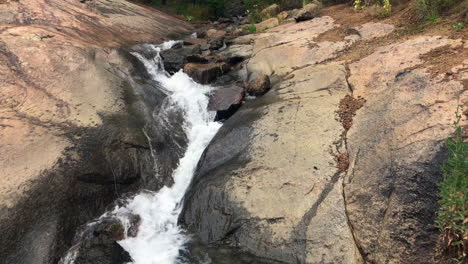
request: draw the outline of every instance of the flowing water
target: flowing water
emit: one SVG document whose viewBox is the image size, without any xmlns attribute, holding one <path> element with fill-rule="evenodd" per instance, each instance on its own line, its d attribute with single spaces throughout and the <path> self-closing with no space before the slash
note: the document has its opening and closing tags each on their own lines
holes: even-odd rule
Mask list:
<svg viewBox="0 0 468 264">
<path fill-rule="evenodd" d="M 182 71 L 170 76 L 165 71 L 159 54 L 160 50 L 169 48 L 177 42 L 171 41 L 158 46 L 149 45 L 145 47 L 157 52 L 153 58 L 148 58 L 139 53 L 131 53 L 142 62 L 153 79 L 159 83 L 168 95 L 165 111 L 168 111 L 167 107 L 174 107 L 183 113 L 184 121 L 183 128 L 187 138 L 187 147 L 184 156 L 179 160 L 179 164 L 173 173 L 174 184 L 170 187 L 164 187 L 157 192 L 143 191 L 128 201 L 124 207 L 117 207 L 114 211 L 107 214 L 114 215 L 120 218 L 124 223 L 128 225 L 127 215 L 132 214 L 141 216 L 141 223 L 136 237 L 128 237 L 118 243 L 131 255 L 135 264 L 172 264 L 181 262 L 180 254 L 188 240 L 183 231 L 177 224 L 178 218 L 182 208 L 182 200 L 194 174 L 198 162 L 204 150 L 222 124 L 213 121 L 216 114 L 207 110 L 209 100 L 208 95 L 213 89 L 209 86 L 201 85 L 196 83 Z"/>
</svg>

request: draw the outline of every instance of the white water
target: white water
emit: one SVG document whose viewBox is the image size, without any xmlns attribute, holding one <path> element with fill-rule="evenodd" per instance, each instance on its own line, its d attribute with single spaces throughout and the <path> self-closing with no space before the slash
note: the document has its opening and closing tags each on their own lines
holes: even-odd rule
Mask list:
<svg viewBox="0 0 468 264">
<path fill-rule="evenodd" d="M 188 145 L 184 156 L 180 159 L 179 164 L 173 175 L 174 183 L 172 187 L 164 187 L 156 193 L 144 191 L 136 196 L 124 207 L 117 208 L 110 214 L 119 216 L 124 223 L 128 222 L 125 216 L 130 213 L 139 215 L 142 221 L 136 238 L 128 237 L 119 243 L 131 256 L 135 264 L 172 264 L 177 263 L 180 251 L 184 249 L 184 245 L 188 240 L 183 231 L 177 224 L 178 217 L 181 211 L 181 202 L 193 176 L 197 164 L 204 150 L 222 124 L 214 122 L 214 113 L 207 111 L 208 101 L 207 95 L 213 88 L 197 84 L 181 71 L 169 77 L 164 70 L 159 55 L 152 59 L 147 59 L 137 53 L 133 53 L 137 58 L 142 61 L 153 79 L 159 82 L 170 96 L 166 99 L 172 101 L 168 104 L 183 110 L 185 122 L 183 127 L 188 140 Z M 169 42 L 159 46 L 148 45 L 148 48 L 158 50 L 170 48 L 175 42 Z"/>
</svg>

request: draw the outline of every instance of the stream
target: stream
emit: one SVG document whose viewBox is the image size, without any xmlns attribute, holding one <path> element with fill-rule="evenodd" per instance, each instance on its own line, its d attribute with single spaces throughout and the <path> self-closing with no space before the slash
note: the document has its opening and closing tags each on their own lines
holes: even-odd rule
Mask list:
<svg viewBox="0 0 468 264">
<path fill-rule="evenodd" d="M 154 80 L 160 83 L 162 87 L 169 95 L 166 99 L 171 107 L 175 107 L 182 111 L 184 119 L 183 129 L 187 138 L 187 146 L 185 154 L 179 161 L 179 165 L 173 173 L 174 184 L 170 187 L 165 186 L 157 192 L 148 192 L 144 191 L 137 195 L 124 207 L 116 208 L 111 214 L 121 216 L 124 223 L 127 221 L 124 216 L 130 213 L 141 216 L 141 223 L 137 237 L 128 237 L 118 243 L 128 252 L 136 264 L 172 264 L 178 262 L 180 252 L 188 241 L 182 230 L 177 224 L 178 217 L 182 209 L 182 200 L 194 174 L 198 162 L 203 152 L 220 127 L 220 123 L 214 121 L 215 113 L 207 110 L 209 100 L 208 95 L 213 88 L 196 83 L 181 70 L 170 77 L 165 71 L 159 53 L 152 59 L 148 59 L 135 51 L 133 54 L 144 64 L 148 72 Z M 158 50 L 167 49 L 177 42 L 171 41 L 158 46 L 149 45 L 149 47 Z"/>
<path fill-rule="evenodd" d="M 180 71 L 171 76 L 165 71 L 159 52 L 175 45 L 179 41 L 169 41 L 159 45 L 144 44 L 144 49 L 155 56 L 150 58 L 138 52 L 131 52 L 144 66 L 146 70 L 153 80 L 160 84 L 160 89 L 167 95 L 161 107 L 154 113 L 154 117 L 162 116 L 166 119 L 171 117 L 166 113 L 177 112 L 182 114 L 182 130 L 186 137 L 187 144 L 185 152 L 178 162 L 177 168 L 173 171 L 172 178 L 174 182 L 171 187 L 165 186 L 156 192 L 141 190 L 139 194 L 128 199 L 120 206 L 116 206 L 114 210 L 104 213 L 100 219 L 111 217 L 117 217 L 124 225 L 127 230 L 131 225 L 130 215 L 138 215 L 141 221 L 138 227 L 138 234 L 134 237 L 126 237 L 118 242 L 130 255 L 134 264 L 171 264 L 187 262 L 181 255 L 190 239 L 177 224 L 178 218 L 183 206 L 182 200 L 190 184 L 201 155 L 222 124 L 214 121 L 216 113 L 208 111 L 209 94 L 214 88 L 196 83 L 187 75 Z M 70 250 L 69 254 L 64 258 L 62 263 L 73 264 L 77 251 Z M 158 166 L 156 157 L 154 166 Z M 88 224 L 88 226 L 98 222 L 99 219 L 93 223 Z"/>
</svg>

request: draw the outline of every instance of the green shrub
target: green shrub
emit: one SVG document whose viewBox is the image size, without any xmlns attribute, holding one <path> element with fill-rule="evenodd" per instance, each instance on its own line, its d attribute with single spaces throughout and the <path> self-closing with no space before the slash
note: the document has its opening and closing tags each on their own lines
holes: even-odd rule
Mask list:
<svg viewBox="0 0 468 264">
<path fill-rule="evenodd" d="M 428 21 L 426 22 L 432 23 L 437 22 L 438 18 L 442 13 L 447 11 L 453 8 L 458 6 L 463 0 L 417 0 L 413 8 L 416 18 L 419 22 L 423 22 Z M 465 5 L 468 1 L 465 0 Z"/>
<path fill-rule="evenodd" d="M 247 31 L 249 33 L 255 33 L 257 30 L 255 25 L 254 24 L 250 24 L 248 27 L 244 28 L 246 32 Z"/>
<path fill-rule="evenodd" d="M 379 18 L 385 18 L 391 15 L 392 7 L 390 0 L 382 0 L 372 1 L 358 0 L 354 0 L 353 5 L 354 9 L 359 11 L 370 7 L 382 9 L 375 15 Z"/>
<path fill-rule="evenodd" d="M 463 23 L 456 23 L 453 27 L 454 29 L 458 31 L 463 29 L 465 26 Z"/>
<path fill-rule="evenodd" d="M 441 231 L 441 241 L 440 248 L 443 257 L 447 259 L 454 259 L 461 262 L 468 261 L 468 256 L 465 255 L 468 250 L 468 142 L 463 142 L 462 129 L 459 124 L 462 116 L 456 111 L 457 120 L 454 124 L 455 128 L 455 136 L 446 141 L 448 152 L 448 160 L 442 165 L 443 173 L 443 180 L 439 183 L 440 193 L 440 209 L 437 215 L 437 226 Z"/>
</svg>

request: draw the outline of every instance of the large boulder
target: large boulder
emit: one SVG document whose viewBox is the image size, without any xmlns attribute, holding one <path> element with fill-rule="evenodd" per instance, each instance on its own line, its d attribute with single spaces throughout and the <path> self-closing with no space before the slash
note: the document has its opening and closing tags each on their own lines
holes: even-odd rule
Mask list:
<svg viewBox="0 0 468 264">
<path fill-rule="evenodd" d="M 84 230 L 73 249 L 63 258 L 63 263 L 68 263 L 66 258 L 74 259 L 73 263 L 80 264 L 91 264 L 95 263 L 106 264 L 124 264 L 132 261 L 130 255 L 117 243 L 126 237 L 125 230 L 125 226 L 117 218 L 106 218 L 97 223 L 91 225 Z"/>
<path fill-rule="evenodd" d="M 230 70 L 230 65 L 225 62 L 214 62 L 210 63 L 190 63 L 186 64 L 183 71 L 196 81 L 202 84 L 207 84 L 213 81 L 218 77 L 222 75 Z"/>
<path fill-rule="evenodd" d="M 217 112 L 216 120 L 226 120 L 231 116 L 238 110 L 242 103 L 245 93 L 243 88 L 235 85 L 231 85 L 226 87 L 220 87 L 213 91 L 210 95 L 210 99 L 208 107 L 208 110 Z"/>
<path fill-rule="evenodd" d="M 309 20 L 314 18 L 318 16 L 319 15 L 320 7 L 318 4 L 312 3 L 310 4 L 308 4 L 302 8 L 294 18 L 296 22 L 300 22 Z"/>
<path fill-rule="evenodd" d="M 335 159 L 338 150 L 335 144 L 341 145 L 344 128 L 334 117 L 340 101 L 349 92 L 344 66 L 338 65 L 310 66 L 297 71 L 270 93 L 255 101 L 245 105 L 227 121 L 205 151 L 191 187 L 185 199 L 184 211 L 180 221 L 204 243 L 225 243 L 237 245 L 243 250 L 267 259 L 288 263 L 361 263 L 361 258 L 346 217 L 342 183 L 345 175 L 336 168 Z"/>
<path fill-rule="evenodd" d="M 261 13 L 260 13 L 263 18 L 270 18 L 274 17 L 278 15 L 280 11 L 280 6 L 276 4 L 272 4 L 261 11 Z"/>
<path fill-rule="evenodd" d="M 199 55 L 202 53 L 200 45 L 190 45 L 188 46 L 178 46 L 174 48 L 164 50 L 159 54 L 163 60 L 164 66 L 166 71 L 170 73 L 174 73 L 182 69 L 187 62 L 187 57 L 193 55 Z"/>
</svg>

